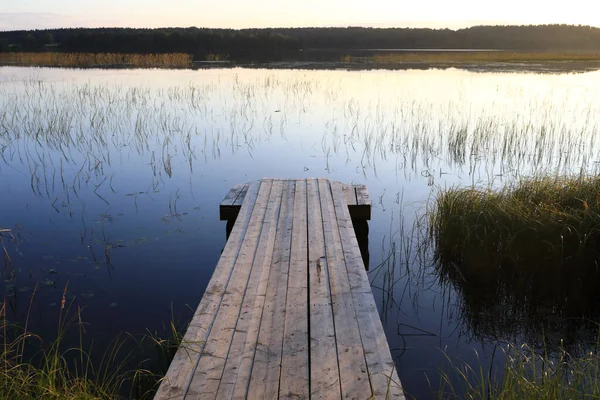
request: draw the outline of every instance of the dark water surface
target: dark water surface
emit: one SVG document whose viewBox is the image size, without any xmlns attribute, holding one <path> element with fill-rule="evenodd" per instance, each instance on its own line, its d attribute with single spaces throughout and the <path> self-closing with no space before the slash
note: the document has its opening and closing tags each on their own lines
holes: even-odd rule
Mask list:
<svg viewBox="0 0 600 400">
<path fill-rule="evenodd" d="M 173 318 L 187 321 L 200 300 L 225 243 L 225 223 L 218 220 L 218 205 L 232 185 L 267 177 L 326 177 L 348 183 L 366 183 L 374 203 L 369 235 L 370 279 L 401 380 L 408 393 L 420 399 L 432 396 L 429 380 L 437 390 L 440 370 L 450 361 L 489 365 L 495 344 L 507 342 L 535 343 L 542 328 L 553 327 L 551 340 L 573 343 L 593 336 L 584 326 L 565 326 L 548 305 L 525 304 L 541 311 L 525 314 L 508 298 L 489 303 L 484 284 L 476 283 L 477 290 L 466 290 L 467 283 L 445 279 L 434 266 L 422 216 L 436 191 L 451 185 L 501 186 L 532 174 L 597 172 L 599 146 L 600 73 L 546 75 L 527 73 L 476 73 L 454 69 L 417 71 L 312 71 L 260 69 L 160 70 L 80 70 L 0 67 L 0 228 L 9 228 L 16 239 L 3 238 L 10 260 L 1 272 L 10 320 L 22 320 L 35 287 L 30 329 L 52 339 L 65 286 L 73 309 L 81 306 L 87 334 L 102 345 L 123 331 L 136 334 L 159 330 Z"/>
</svg>

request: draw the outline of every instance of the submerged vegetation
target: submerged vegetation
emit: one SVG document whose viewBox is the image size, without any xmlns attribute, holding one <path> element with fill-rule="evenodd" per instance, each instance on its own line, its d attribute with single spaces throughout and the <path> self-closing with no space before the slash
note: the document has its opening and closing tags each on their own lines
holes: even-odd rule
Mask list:
<svg viewBox="0 0 600 400">
<path fill-rule="evenodd" d="M 93 53 L 73 53 L 51 52 L 36 53 L 26 52 L 19 52 L 15 53 L 0 53 L 0 64 L 14 64 L 22 66 L 47 66 L 70 67 L 88 67 L 109 66 L 114 67 L 118 66 L 146 68 L 189 68 L 192 64 L 192 55 L 183 53 L 141 54 Z"/>
</svg>

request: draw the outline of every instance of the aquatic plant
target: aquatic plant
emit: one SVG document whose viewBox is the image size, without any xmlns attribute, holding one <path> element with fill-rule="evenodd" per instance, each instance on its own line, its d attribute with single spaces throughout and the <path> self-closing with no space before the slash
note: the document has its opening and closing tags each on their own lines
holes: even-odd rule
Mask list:
<svg viewBox="0 0 600 400">
<path fill-rule="evenodd" d="M 9 52 L 5 53 L 0 53 L 0 64 L 14 64 L 26 66 L 45 66 L 68 67 L 83 67 L 120 66 L 142 68 L 190 68 L 192 64 L 192 55 L 183 53 L 144 54 L 118 53 L 73 53 L 51 52 L 36 53 L 26 52 Z"/>
<path fill-rule="evenodd" d="M 491 63 L 495 62 L 510 63 L 520 63 L 563 62 L 567 61 L 576 62 L 593 62 L 600 61 L 600 54 L 587 52 L 586 53 L 566 52 L 525 52 L 503 51 L 420 51 L 417 50 L 408 52 L 383 52 L 370 56 L 356 56 L 346 55 L 341 58 L 341 62 L 365 62 L 381 64 L 420 63 L 435 64 L 458 63 Z"/>
<path fill-rule="evenodd" d="M 565 345 L 571 345 L 576 331 L 588 327 L 600 306 L 600 263 L 600 176 L 555 177 L 547 176 L 525 179 L 498 190 L 457 187 L 439 191 L 430 214 L 430 237 L 435 246 L 436 268 L 443 281 L 450 282 L 462 297 L 461 314 L 473 333 L 480 337 L 504 338 L 508 335 L 527 337 L 534 341 L 545 334 L 557 345 L 566 340 Z"/>
<path fill-rule="evenodd" d="M 535 350 L 525 345 L 508 345 L 500 347 L 501 353 L 494 349 L 494 356 L 504 358 L 506 366 L 500 371 L 493 371 L 493 367 L 486 369 L 479 365 L 451 363 L 447 355 L 448 367 L 441 371 L 439 382 L 430 382 L 430 386 L 438 399 L 499 400 L 539 400 L 596 399 L 600 397 L 600 356 L 597 346 L 581 355 L 573 355 L 563 350 L 556 353 Z"/>
</svg>

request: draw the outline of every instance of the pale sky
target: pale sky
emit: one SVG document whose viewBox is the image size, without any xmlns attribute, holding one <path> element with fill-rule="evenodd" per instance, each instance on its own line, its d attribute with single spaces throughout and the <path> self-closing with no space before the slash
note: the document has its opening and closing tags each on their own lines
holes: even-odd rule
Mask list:
<svg viewBox="0 0 600 400">
<path fill-rule="evenodd" d="M 29 0 L 0 0 L 0 26 L 0 30 L 37 29 L 69 27 L 159 27 L 178 26 L 182 27 L 241 28 L 327 26 L 419 27 L 446 28 L 453 29 L 482 24 L 534 24 L 561 23 L 600 26 L 600 1 L 596 0 L 487 0 L 261 0 Z"/>
</svg>

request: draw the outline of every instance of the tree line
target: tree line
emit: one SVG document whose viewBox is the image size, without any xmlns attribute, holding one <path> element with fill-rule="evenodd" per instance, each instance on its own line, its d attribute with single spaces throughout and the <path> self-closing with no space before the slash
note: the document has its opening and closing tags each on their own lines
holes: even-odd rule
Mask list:
<svg viewBox="0 0 600 400">
<path fill-rule="evenodd" d="M 600 51 L 600 28 L 585 26 L 561 25 L 538 25 L 534 26 L 477 26 L 458 30 L 415 28 L 372 28 L 358 27 L 336 28 L 285 28 L 251 29 L 168 28 L 148 29 L 118 28 L 78 28 L 0 32 L 0 51 L 44 51 L 134 53 L 167 53 L 180 52 L 193 54 L 197 59 L 203 59 L 210 54 L 227 55 L 233 59 L 278 59 L 299 56 L 312 50 L 325 49 L 336 49 L 340 50 L 408 48 L 415 49 L 456 49 L 460 48 L 526 51 Z"/>
</svg>

